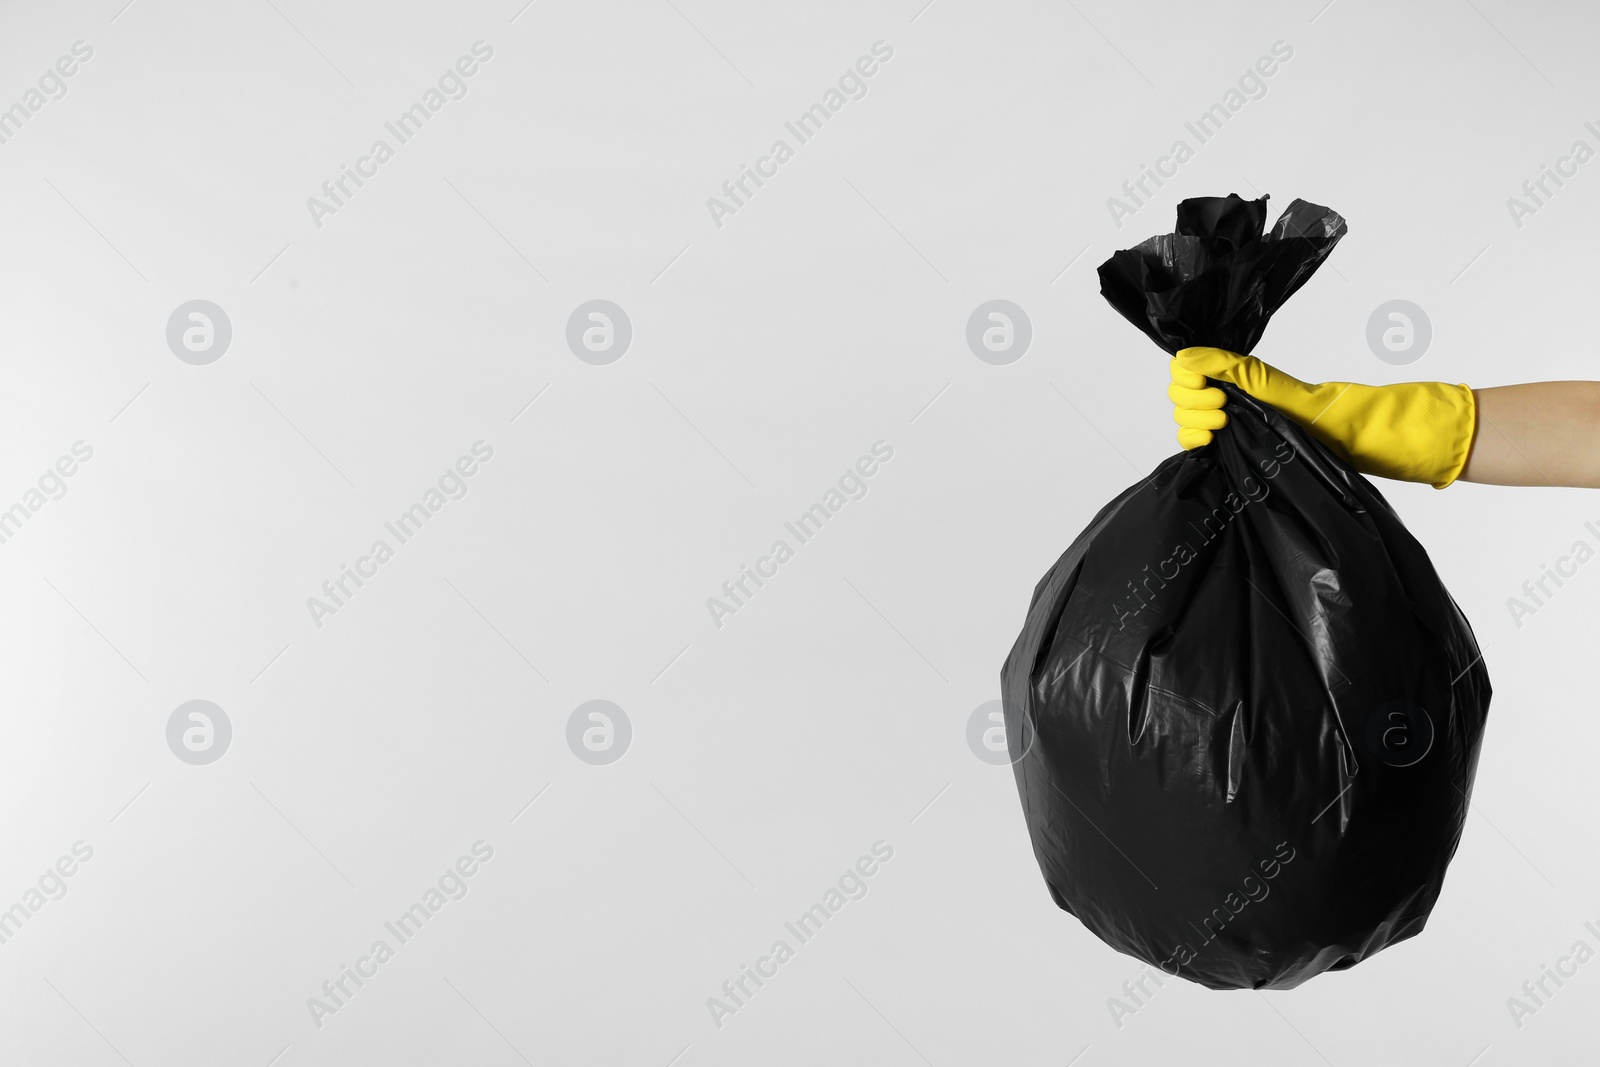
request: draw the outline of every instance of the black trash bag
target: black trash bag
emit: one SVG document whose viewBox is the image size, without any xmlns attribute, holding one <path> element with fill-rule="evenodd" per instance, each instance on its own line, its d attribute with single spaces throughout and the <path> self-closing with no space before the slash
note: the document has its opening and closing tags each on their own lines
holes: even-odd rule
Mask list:
<svg viewBox="0 0 1600 1067">
<path fill-rule="evenodd" d="M 1007 739 L 1034 850 L 1054 900 L 1113 948 L 1210 988 L 1290 988 L 1324 971 L 1344 969 L 1422 930 L 1462 833 L 1491 691 L 1474 635 L 1422 549 L 1374 486 L 1294 421 L 1224 382 L 1230 423 L 1209 445 L 1173 456 L 1102 509 L 1036 587 L 1026 623 L 1001 672 Z M 1111 304 L 1169 352 L 1197 344 L 1250 353 L 1275 310 L 1312 274 L 1346 230 L 1338 213 L 1297 199 L 1264 237 L 1265 202 L 1230 197 L 1187 200 L 1178 208 L 1178 231 L 1114 254 L 1099 270 Z"/>
</svg>

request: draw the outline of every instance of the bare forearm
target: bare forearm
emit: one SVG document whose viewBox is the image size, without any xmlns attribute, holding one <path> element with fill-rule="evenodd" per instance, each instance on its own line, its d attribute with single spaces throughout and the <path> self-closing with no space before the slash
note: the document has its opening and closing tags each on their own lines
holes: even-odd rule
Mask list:
<svg viewBox="0 0 1600 1067">
<path fill-rule="evenodd" d="M 1474 443 L 1460 480 L 1483 483 L 1522 486 L 1558 486 L 1600 488 L 1600 381 L 1567 381 L 1531 383 L 1474 390 L 1477 410 L 1477 428 Z"/>
</svg>

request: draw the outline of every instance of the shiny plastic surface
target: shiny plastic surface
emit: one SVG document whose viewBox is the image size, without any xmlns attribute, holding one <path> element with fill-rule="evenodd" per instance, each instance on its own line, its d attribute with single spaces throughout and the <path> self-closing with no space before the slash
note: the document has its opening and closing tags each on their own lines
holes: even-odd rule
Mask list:
<svg viewBox="0 0 1600 1067">
<path fill-rule="evenodd" d="M 1226 384 L 1230 422 L 1211 445 L 1171 457 L 1105 507 L 1038 584 L 1021 634 L 1001 671 L 1008 742 L 1034 851 L 1054 900 L 1113 948 L 1211 988 L 1289 988 L 1329 969 L 1342 969 L 1422 930 L 1463 830 L 1491 689 L 1473 633 L 1421 548 L 1373 485 L 1281 413 Z M 1264 240 L 1265 203 L 1232 197 L 1185 201 L 1178 231 L 1114 255 L 1100 270 L 1108 300 L 1166 350 L 1208 344 L 1249 353 L 1275 310 L 1312 274 L 1345 230 L 1338 214 L 1297 200 Z"/>
<path fill-rule="evenodd" d="M 1347 230 L 1344 218 L 1329 209 L 1296 199 L 1282 214 L 1270 233 L 1263 235 L 1268 197 L 1248 202 L 1233 194 L 1225 198 L 1193 198 L 1179 203 L 1176 232 L 1154 237 L 1133 248 L 1116 252 L 1099 269 L 1103 295 L 1119 311 L 1171 355 L 1185 347 L 1203 345 L 1251 355 L 1272 315 L 1317 269 Z"/>
</svg>

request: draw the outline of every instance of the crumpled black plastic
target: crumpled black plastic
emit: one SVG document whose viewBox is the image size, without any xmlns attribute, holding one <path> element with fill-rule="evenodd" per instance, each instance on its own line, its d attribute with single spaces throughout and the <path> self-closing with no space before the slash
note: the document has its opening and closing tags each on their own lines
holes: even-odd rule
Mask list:
<svg viewBox="0 0 1600 1067">
<path fill-rule="evenodd" d="M 1053 899 L 1111 947 L 1211 988 L 1291 988 L 1325 970 L 1341 970 L 1423 930 L 1462 832 L 1492 689 L 1472 631 L 1420 546 L 1377 490 L 1348 464 L 1278 411 L 1225 383 L 1230 421 L 1210 445 L 1173 456 L 1104 507 L 1037 585 L 1024 627 L 1001 672 L 1008 745 L 1034 850 Z M 1295 200 L 1265 237 L 1266 201 L 1234 197 L 1184 200 L 1176 231 L 1115 254 L 1100 268 L 1103 293 L 1114 307 L 1170 353 L 1194 344 L 1251 352 L 1274 311 L 1309 278 L 1345 232 L 1344 220 L 1330 209 Z"/>
</svg>

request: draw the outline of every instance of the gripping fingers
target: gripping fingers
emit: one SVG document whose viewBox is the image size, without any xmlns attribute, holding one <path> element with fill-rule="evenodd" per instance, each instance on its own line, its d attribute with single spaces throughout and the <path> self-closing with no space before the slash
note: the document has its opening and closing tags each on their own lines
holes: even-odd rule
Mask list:
<svg viewBox="0 0 1600 1067">
<path fill-rule="evenodd" d="M 1172 381 L 1168 389 L 1168 397 L 1178 409 L 1207 410 L 1219 410 L 1225 405 L 1226 396 L 1220 388 L 1206 386 L 1205 376 L 1184 369 L 1174 364 L 1172 368 Z"/>
<path fill-rule="evenodd" d="M 1173 412 L 1174 421 L 1181 427 L 1204 430 L 1217 430 L 1227 426 L 1227 413 L 1220 409 L 1203 410 L 1178 407 Z"/>
<path fill-rule="evenodd" d="M 1171 382 L 1167 393 L 1174 406 L 1174 421 L 1181 427 L 1177 436 L 1179 444 L 1187 450 L 1210 444 L 1213 432 L 1226 426 L 1227 417 L 1223 409 L 1226 397 L 1220 389 L 1207 386 L 1205 375 L 1183 367 L 1175 361 L 1171 364 Z"/>
<path fill-rule="evenodd" d="M 1227 423 L 1226 413 L 1220 409 L 1191 409 L 1179 407 L 1174 410 L 1174 420 L 1180 427 L 1177 434 L 1177 439 L 1181 447 L 1188 450 L 1200 447 L 1211 443 L 1213 436 L 1212 431 L 1222 429 Z"/>
<path fill-rule="evenodd" d="M 1192 390 L 1199 390 L 1204 388 L 1206 384 L 1204 374 L 1185 367 L 1175 358 L 1169 364 L 1172 381 L 1176 384 Z"/>
</svg>

